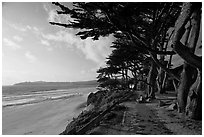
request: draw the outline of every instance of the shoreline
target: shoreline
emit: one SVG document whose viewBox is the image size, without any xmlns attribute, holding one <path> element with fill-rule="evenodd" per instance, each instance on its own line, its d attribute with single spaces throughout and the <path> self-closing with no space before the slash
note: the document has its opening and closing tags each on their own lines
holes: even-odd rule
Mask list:
<svg viewBox="0 0 204 137">
<path fill-rule="evenodd" d="M 18 106 L 27 105 L 31 104 L 30 105 L 46 101 L 58 100 L 63 99 L 67 99 L 77 96 L 83 96 L 83 95 L 79 93 L 74 93 L 76 94 L 71 94 L 55 97 L 51 97 L 40 99 L 30 98 L 32 99 L 22 99 L 16 100 L 17 102 L 16 104 L 14 101 L 11 103 L 4 104 L 4 102 L 2 106 L 3 108 L 10 107 L 15 106 L 13 107 Z M 26 101 L 23 101 L 24 100 Z"/>
<path fill-rule="evenodd" d="M 73 97 L 72 99 L 54 100 L 49 101 L 45 102 L 42 102 L 35 104 L 24 106 L 12 107 L 4 108 L 2 114 L 2 134 L 5 135 L 23 135 L 27 134 L 32 135 L 57 135 L 64 130 L 66 126 L 72 119 L 74 117 L 78 116 L 78 115 L 82 109 L 76 109 L 79 105 L 85 101 L 86 101 L 84 97 L 83 98 L 79 97 Z"/>
<path fill-rule="evenodd" d="M 87 100 L 87 97 L 89 93 L 95 91 L 95 88 L 85 88 L 81 90 L 83 94 L 83 95 L 78 96 L 74 96 L 67 98 L 63 98 L 45 101 L 32 104 L 20 105 L 16 106 L 4 107 L 2 109 L 2 135 L 58 135 L 63 131 L 64 131 L 69 122 L 74 118 L 72 117 L 77 117 L 83 109 Z M 80 92 L 77 88 L 75 92 Z"/>
</svg>

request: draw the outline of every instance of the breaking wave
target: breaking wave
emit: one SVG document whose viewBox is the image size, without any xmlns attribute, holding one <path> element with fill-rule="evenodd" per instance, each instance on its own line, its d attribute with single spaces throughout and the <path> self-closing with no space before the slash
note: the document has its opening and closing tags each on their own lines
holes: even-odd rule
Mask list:
<svg viewBox="0 0 204 137">
<path fill-rule="evenodd" d="M 22 95 L 15 95 L 3 96 L 2 102 L 2 106 L 4 107 L 15 106 L 31 104 L 38 103 L 45 101 L 53 100 L 66 99 L 71 98 L 77 96 L 81 96 L 84 94 L 76 92 L 71 94 L 69 90 L 52 90 L 50 91 L 41 91 L 30 94 Z"/>
</svg>

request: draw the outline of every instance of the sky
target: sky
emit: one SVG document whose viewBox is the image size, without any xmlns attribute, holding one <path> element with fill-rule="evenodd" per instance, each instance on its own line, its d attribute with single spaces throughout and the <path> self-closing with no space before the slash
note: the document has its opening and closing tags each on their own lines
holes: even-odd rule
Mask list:
<svg viewBox="0 0 204 137">
<path fill-rule="evenodd" d="M 58 82 L 79 81 L 91 80 L 96 79 L 97 74 L 96 71 L 100 66 L 104 66 L 106 57 L 111 53 L 110 45 L 111 45 L 114 38 L 113 36 L 105 37 L 101 37 L 98 41 L 94 41 L 91 39 L 81 40 L 76 34 L 77 30 L 71 29 L 66 29 L 62 27 L 49 25 L 49 21 L 65 23 L 69 16 L 60 16 L 56 14 L 57 7 L 49 3 L 36 2 L 34 3 L 30 2 L 26 3 L 20 2 L 15 3 L 10 2 L 2 4 L 2 85 L 9 85 L 20 82 L 31 81 L 54 81 Z M 72 3 L 67 3 L 66 6 L 72 6 Z"/>
</svg>

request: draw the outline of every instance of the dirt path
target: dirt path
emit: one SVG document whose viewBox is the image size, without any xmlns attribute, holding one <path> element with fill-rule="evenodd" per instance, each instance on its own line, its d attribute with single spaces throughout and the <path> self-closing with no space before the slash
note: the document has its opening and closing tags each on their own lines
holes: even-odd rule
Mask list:
<svg viewBox="0 0 204 137">
<path fill-rule="evenodd" d="M 118 112 L 117 113 L 117 117 L 111 120 L 107 120 L 104 122 L 99 126 L 90 131 L 89 134 L 93 134 L 120 135 L 133 135 L 137 134 L 146 135 L 178 135 L 178 134 L 182 135 L 191 134 L 191 135 L 198 134 L 202 134 L 202 130 L 201 127 L 202 123 L 201 122 L 196 126 L 196 122 L 188 121 L 184 121 L 184 119 L 181 119 L 172 112 L 167 112 L 166 108 L 161 108 L 157 106 L 157 101 L 153 102 L 155 103 L 145 103 L 141 104 L 134 102 L 126 102 L 122 104 L 128 108 L 126 111 Z"/>
<path fill-rule="evenodd" d="M 174 134 L 170 130 L 165 127 L 164 122 L 162 122 L 156 114 L 154 110 L 147 106 L 148 105 L 156 105 L 154 104 L 140 104 L 132 102 L 128 102 L 123 105 L 127 106 L 129 108 L 127 112 L 126 111 L 126 116 L 123 118 L 125 119 L 124 126 L 128 128 L 129 126 L 129 132 L 133 132 L 133 134 L 137 134 L 154 135 L 170 134 Z"/>
</svg>

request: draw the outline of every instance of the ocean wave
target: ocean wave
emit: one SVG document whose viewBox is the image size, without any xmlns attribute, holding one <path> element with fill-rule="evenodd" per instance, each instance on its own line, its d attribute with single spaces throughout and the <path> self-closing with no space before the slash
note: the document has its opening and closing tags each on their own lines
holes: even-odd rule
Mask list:
<svg viewBox="0 0 204 137">
<path fill-rule="evenodd" d="M 65 89 L 61 90 L 63 89 L 59 90 L 55 90 L 45 91 L 40 91 L 34 92 L 30 94 L 15 95 L 6 95 L 8 96 L 4 95 L 3 97 L 3 101 L 16 100 L 21 99 L 34 97 L 39 96 L 55 95 L 62 94 L 70 94 L 70 91 L 69 91 Z"/>
<path fill-rule="evenodd" d="M 15 106 L 24 105 L 38 103 L 45 101 L 54 100 L 62 99 L 66 99 L 76 96 L 81 96 L 84 94 L 80 93 L 72 93 L 74 94 L 69 94 L 57 95 L 53 95 L 55 96 L 48 94 L 49 95 L 40 96 L 36 96 L 28 98 L 24 98 L 16 99 L 13 98 L 15 100 L 11 100 L 11 99 L 6 101 L 5 99 L 3 100 L 2 105 L 4 107 Z M 9 97 L 11 98 L 13 97 Z"/>
</svg>

